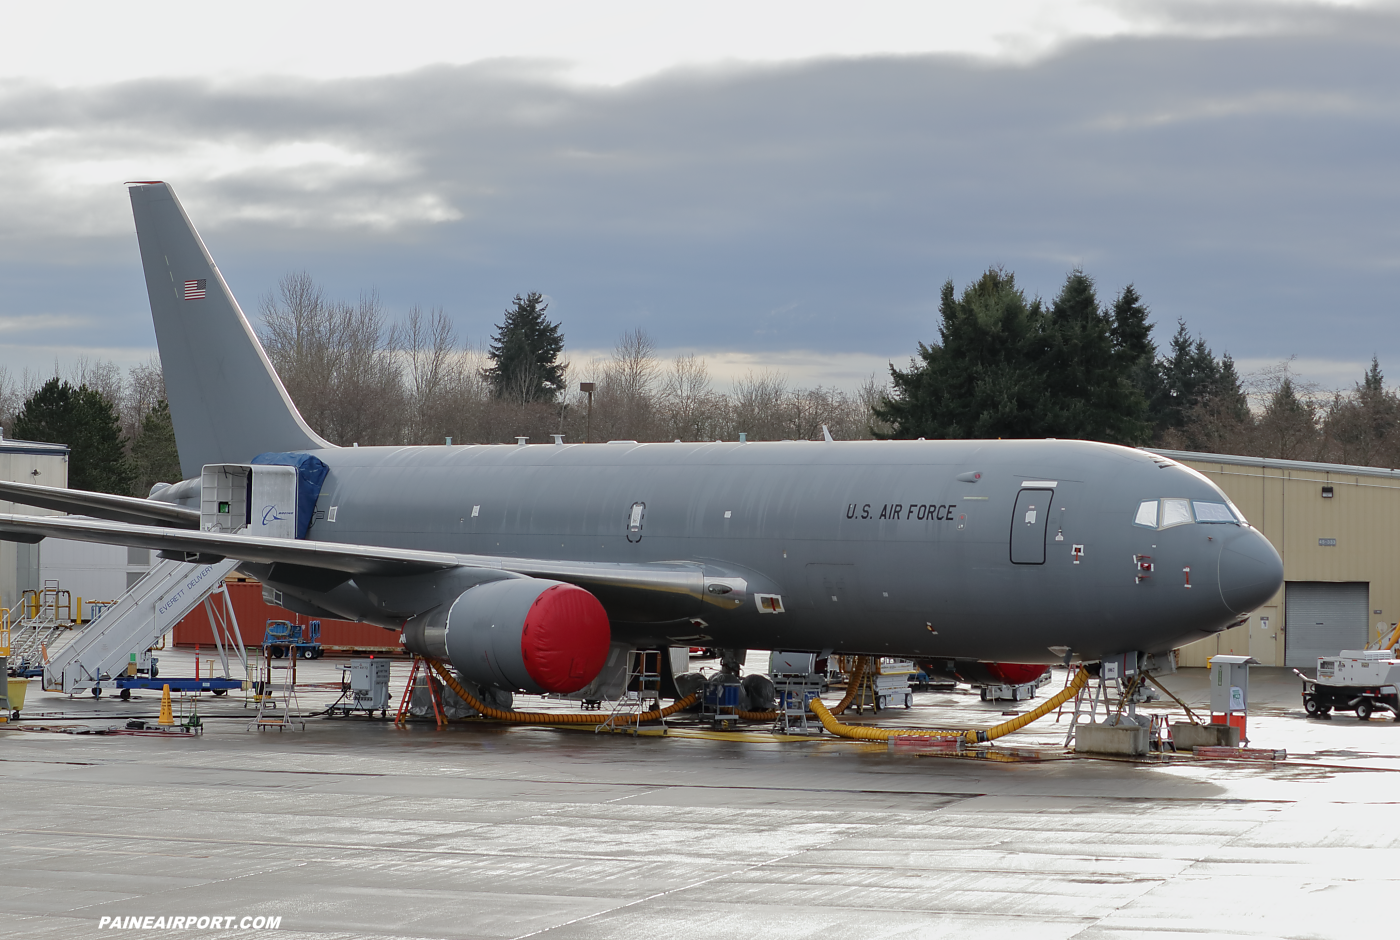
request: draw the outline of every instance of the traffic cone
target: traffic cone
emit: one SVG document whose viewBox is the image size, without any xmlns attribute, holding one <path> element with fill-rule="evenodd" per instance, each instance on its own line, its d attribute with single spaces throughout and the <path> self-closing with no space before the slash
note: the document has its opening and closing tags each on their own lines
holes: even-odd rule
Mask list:
<svg viewBox="0 0 1400 940">
<path fill-rule="evenodd" d="M 158 720 L 158 725 L 164 727 L 172 726 L 175 724 L 172 712 L 172 708 L 170 692 L 170 688 L 168 684 L 164 684 L 162 694 L 160 714 Z"/>
</svg>

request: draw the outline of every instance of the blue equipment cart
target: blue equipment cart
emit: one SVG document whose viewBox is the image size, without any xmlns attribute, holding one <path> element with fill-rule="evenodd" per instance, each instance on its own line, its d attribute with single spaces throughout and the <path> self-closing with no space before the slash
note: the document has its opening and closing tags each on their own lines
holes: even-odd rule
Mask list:
<svg viewBox="0 0 1400 940">
<path fill-rule="evenodd" d="M 305 626 L 282 620 L 268 620 L 262 644 L 273 658 L 298 657 L 305 659 L 318 659 L 323 655 L 323 648 L 320 641 L 321 625 L 320 620 L 312 620 Z"/>
</svg>

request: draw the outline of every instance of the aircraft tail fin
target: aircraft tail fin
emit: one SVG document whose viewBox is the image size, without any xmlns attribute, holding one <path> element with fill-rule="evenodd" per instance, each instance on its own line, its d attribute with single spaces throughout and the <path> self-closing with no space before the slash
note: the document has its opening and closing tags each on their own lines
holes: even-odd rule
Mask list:
<svg viewBox="0 0 1400 940">
<path fill-rule="evenodd" d="M 245 463 L 260 452 L 301 451 L 333 447 L 313 432 L 298 413 L 250 325 L 172 189 L 162 181 L 131 185 L 129 190 L 178 451 L 184 478 L 197 477 L 203 465 L 211 463 Z"/>
</svg>

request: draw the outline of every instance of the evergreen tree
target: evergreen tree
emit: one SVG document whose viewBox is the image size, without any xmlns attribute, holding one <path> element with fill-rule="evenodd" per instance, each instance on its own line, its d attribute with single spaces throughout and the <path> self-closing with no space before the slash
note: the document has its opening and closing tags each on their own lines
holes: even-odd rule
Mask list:
<svg viewBox="0 0 1400 940">
<path fill-rule="evenodd" d="M 1327 411 L 1325 422 L 1328 455 L 1327 459 L 1343 463 L 1379 466 L 1395 466 L 1400 443 L 1400 397 L 1384 388 L 1384 376 L 1374 355 L 1371 366 L 1350 394 L 1336 393 Z"/>
<path fill-rule="evenodd" d="M 160 482 L 177 483 L 183 478 L 170 414 L 166 400 L 159 400 L 145 416 L 131 448 L 136 474 L 135 495 L 147 495 L 153 485 Z"/>
<path fill-rule="evenodd" d="M 1079 269 L 1070 274 L 1051 308 L 1045 326 L 1045 349 L 1038 367 L 1044 382 L 1041 427 L 1046 436 L 1099 440 L 1121 443 L 1142 443 L 1147 440 L 1146 403 L 1133 379 L 1144 353 L 1145 308 L 1143 324 L 1136 323 L 1138 310 L 1123 310 L 1125 319 L 1120 324 L 1112 312 L 1100 310 L 1093 281 Z M 1124 338 L 1133 342 L 1131 348 L 1123 345 Z"/>
<path fill-rule="evenodd" d="M 551 401 L 564 389 L 564 364 L 558 361 L 564 345 L 558 323 L 550 323 L 545 316 L 548 306 L 540 293 L 530 292 L 525 297 L 515 296 L 512 307 L 507 309 L 488 352 L 493 364 L 483 371 L 483 376 L 490 384 L 496 397 L 520 402 Z"/>
<path fill-rule="evenodd" d="M 1152 327 L 1148 320 L 1149 312 L 1131 283 L 1122 290 L 1112 306 L 1112 335 L 1121 355 L 1131 363 L 1130 380 L 1148 409 L 1161 397 L 1162 380 L 1157 361 L 1157 346 L 1151 338 Z"/>
<path fill-rule="evenodd" d="M 892 392 L 873 408 L 876 417 L 892 428 L 882 437 L 973 438 L 1037 436 L 1035 409 L 1040 393 L 1040 381 L 1034 365 L 1036 340 L 1044 314 L 1039 299 L 1028 303 L 1011 273 L 993 267 L 957 297 L 951 279 L 942 286 L 940 306 L 940 344 L 919 344 L 919 361 L 912 361 L 908 370 L 891 367 Z"/>
<path fill-rule="evenodd" d="M 77 388 L 55 376 L 26 400 L 13 425 L 14 436 L 23 439 L 66 444 L 70 448 L 68 484 L 71 488 L 124 495 L 130 495 L 135 473 L 131 460 L 125 454 L 125 442 L 115 408 L 102 394 L 84 385 Z"/>
<path fill-rule="evenodd" d="M 892 391 L 873 413 L 892 428 L 885 436 L 941 438 L 1046 437 L 1080 438 L 1132 444 L 1146 440 L 1145 403 L 1133 375 L 1152 354 L 1143 307 L 1135 292 L 1124 292 L 1112 313 L 1100 309 L 1092 280 L 1081 271 L 1072 272 L 1049 310 L 1037 299 L 1028 302 L 1011 273 L 992 268 L 958 297 L 950 280 L 942 287 L 940 344 L 920 344 L 919 357 L 906 371 L 891 367 Z"/>
<path fill-rule="evenodd" d="M 1258 422 L 1258 456 L 1298 460 L 1317 459 L 1317 411 L 1314 403 L 1299 396 L 1292 378 L 1285 374 L 1278 383 L 1265 406 Z"/>
</svg>

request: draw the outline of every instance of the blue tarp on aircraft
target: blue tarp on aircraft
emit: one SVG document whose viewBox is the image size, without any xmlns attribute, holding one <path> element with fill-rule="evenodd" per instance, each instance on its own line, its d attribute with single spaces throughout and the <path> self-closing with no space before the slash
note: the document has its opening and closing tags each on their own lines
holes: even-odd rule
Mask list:
<svg viewBox="0 0 1400 940">
<path fill-rule="evenodd" d="M 256 465 L 291 466 L 297 470 L 297 538 L 305 538 L 308 534 L 312 516 L 329 468 L 321 460 L 312 455 L 303 453 L 282 453 L 270 452 L 253 457 L 252 463 Z"/>
</svg>

